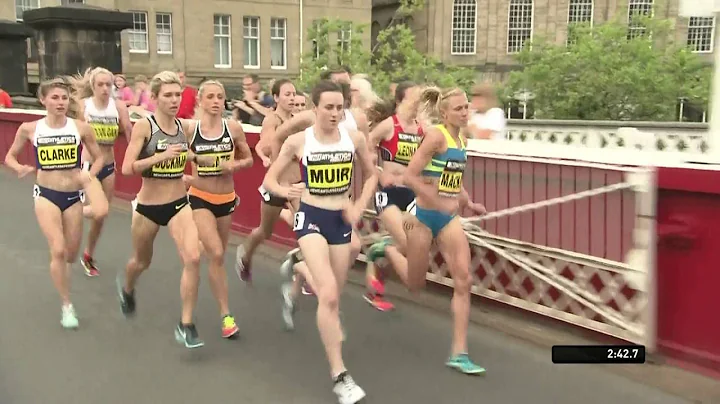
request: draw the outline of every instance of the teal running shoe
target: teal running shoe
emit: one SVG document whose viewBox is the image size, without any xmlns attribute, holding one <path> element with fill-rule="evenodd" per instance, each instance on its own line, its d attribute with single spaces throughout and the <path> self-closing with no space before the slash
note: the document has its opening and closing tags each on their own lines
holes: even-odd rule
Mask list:
<svg viewBox="0 0 720 404">
<path fill-rule="evenodd" d="M 390 237 L 386 237 L 375 243 L 370 246 L 366 255 L 368 260 L 374 263 L 379 259 L 385 257 L 385 250 L 387 246 L 391 244 L 392 240 Z"/>
<path fill-rule="evenodd" d="M 72 304 L 62 306 L 62 312 L 61 325 L 66 329 L 77 329 L 79 326 L 79 322 L 74 308 Z"/>
<path fill-rule="evenodd" d="M 446 366 L 456 370 L 464 374 L 471 375 L 481 375 L 486 373 L 486 369 L 472 362 L 468 354 L 459 354 L 453 356 L 446 361 Z"/>
</svg>

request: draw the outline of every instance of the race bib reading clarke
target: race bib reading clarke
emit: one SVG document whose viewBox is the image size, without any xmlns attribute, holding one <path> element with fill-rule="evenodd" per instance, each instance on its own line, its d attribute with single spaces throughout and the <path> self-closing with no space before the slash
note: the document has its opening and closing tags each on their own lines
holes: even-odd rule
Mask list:
<svg viewBox="0 0 720 404">
<path fill-rule="evenodd" d="M 438 184 L 439 194 L 445 196 L 454 196 L 460 193 L 462 182 L 463 173 L 467 162 L 448 160 L 442 173 Z"/>
<path fill-rule="evenodd" d="M 422 137 L 418 135 L 411 134 L 399 133 L 398 138 L 397 152 L 395 157 L 395 161 L 404 165 L 408 165 L 412 157 L 417 150 L 422 139 Z"/>
<path fill-rule="evenodd" d="M 183 142 L 183 150 L 180 155 L 153 165 L 151 170 L 153 178 L 180 178 L 184 173 L 188 151 L 187 144 Z M 166 150 L 169 145 L 164 142 L 162 143 L 158 143 L 156 149 L 156 154 L 159 154 Z"/>
<path fill-rule="evenodd" d="M 46 136 L 38 137 L 36 141 L 37 162 L 42 170 L 57 170 L 75 168 L 79 167 L 80 149 L 76 136 L 68 135 L 57 135 L 53 136 Z"/>
<path fill-rule="evenodd" d="M 96 116 L 90 115 L 87 120 L 94 132 L 97 143 L 103 145 L 113 145 L 118 136 L 119 132 L 118 119 L 114 117 Z"/>
<path fill-rule="evenodd" d="M 348 191 L 351 183 L 353 166 L 353 152 L 341 151 L 343 152 L 323 152 L 313 153 L 306 157 L 307 177 L 307 186 L 310 194 L 321 195 L 328 195 L 341 194 Z"/>
</svg>

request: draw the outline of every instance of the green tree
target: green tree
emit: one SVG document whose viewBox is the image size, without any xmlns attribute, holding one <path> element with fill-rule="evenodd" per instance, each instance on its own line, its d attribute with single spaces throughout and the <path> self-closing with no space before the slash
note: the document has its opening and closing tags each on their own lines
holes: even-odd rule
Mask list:
<svg viewBox="0 0 720 404">
<path fill-rule="evenodd" d="M 381 95 L 386 95 L 390 82 L 402 79 L 412 80 L 421 83 L 432 83 L 442 87 L 458 86 L 468 89 L 476 75 L 475 69 L 458 66 L 444 66 L 438 59 L 418 51 L 415 41 L 415 35 L 406 23 L 407 17 L 424 8 L 424 0 L 401 0 L 401 4 L 389 25 L 379 32 L 376 45 L 371 49 L 361 40 L 367 25 L 352 25 L 347 21 L 326 19 L 317 21 L 308 31 L 307 38 L 313 42 L 312 49 L 303 55 L 302 72 L 299 81 L 301 88 L 309 88 L 317 81 L 321 73 L 325 69 L 340 65 L 347 66 L 355 73 L 364 73 L 369 75 L 372 79 L 374 89 Z M 349 46 L 336 38 L 342 38 L 344 30 L 352 30 Z"/>
<path fill-rule="evenodd" d="M 570 27 L 572 41 L 560 44 L 540 38 L 524 49 L 517 58 L 524 69 L 511 73 L 504 96 L 509 100 L 518 92 L 529 91 L 534 95 L 535 118 L 549 119 L 614 120 L 676 120 L 676 108 L 679 98 L 683 97 L 695 105 L 707 105 L 709 95 L 711 68 L 683 45 L 673 43 L 674 32 L 671 21 L 653 18 L 638 19 L 652 35 L 640 35 L 629 39 L 627 23 L 612 21 L 595 26 L 579 25 Z"/>
</svg>

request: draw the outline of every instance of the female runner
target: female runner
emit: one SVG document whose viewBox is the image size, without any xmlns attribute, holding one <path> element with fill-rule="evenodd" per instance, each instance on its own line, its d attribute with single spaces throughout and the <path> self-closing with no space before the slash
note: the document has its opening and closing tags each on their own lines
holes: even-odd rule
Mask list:
<svg viewBox="0 0 720 404">
<path fill-rule="evenodd" d="M 120 101 L 116 103 L 112 96 L 113 76 L 111 72 L 101 67 L 87 70 L 84 75 L 78 78 L 71 78 L 75 95 L 79 101 L 78 118 L 90 124 L 93 130 L 95 138 L 100 148 L 105 164 L 100 171 L 97 178 L 101 183 L 107 199 L 111 203 L 114 194 L 115 170 L 115 161 L 114 144 L 120 133 L 129 138 L 132 128 L 126 105 Z M 86 275 L 91 277 L 98 276 L 99 272 L 94 259 L 94 253 L 105 220 L 94 218 L 91 222 L 86 248 L 80 260 Z M 83 153 L 83 160 L 91 162 L 87 153 Z"/>
<path fill-rule="evenodd" d="M 129 316 L 135 314 L 135 285 L 140 274 L 150 266 L 153 253 L 153 243 L 161 226 L 167 226 L 171 236 L 175 242 L 184 267 L 181 280 L 182 318 L 175 330 L 176 340 L 190 349 L 203 346 L 193 322 L 193 311 L 196 303 L 199 279 L 199 244 L 198 233 L 189 204 L 183 178 L 186 160 L 195 161 L 202 166 L 214 165 L 215 159 L 206 156 L 200 157 L 188 150 L 188 143 L 185 135 L 188 131 L 188 125 L 176 118 L 182 91 L 180 79 L 174 72 L 164 71 L 154 76 L 150 83 L 151 99 L 157 106 L 154 114 L 135 123 L 122 165 L 122 174 L 128 176 L 140 173 L 142 177 L 141 188 L 133 204 L 131 235 L 133 242 L 133 254 L 127 264 L 124 275 L 120 272 L 117 279 L 118 294 L 123 314 Z"/>
<path fill-rule="evenodd" d="M 419 103 L 419 88 L 413 82 L 401 82 L 396 88 L 394 105 L 390 105 L 390 111 L 384 113 L 383 109 L 388 109 L 387 104 L 377 104 L 371 113 L 378 115 L 371 120 L 380 124 L 375 125 L 369 136 L 369 142 L 374 148 L 379 145 L 382 170 L 379 176 L 380 189 L 375 195 L 375 208 L 378 218 L 390 235 L 393 242 L 404 252 L 406 247 L 406 237 L 403 225 L 403 216 L 415 198 L 414 192 L 403 183 L 403 176 L 407 166 L 422 140 L 422 129 L 417 122 Z M 383 255 L 384 246 L 389 240 L 384 240 L 375 244 L 368 249 L 366 280 L 368 291 L 364 296 L 365 300 L 378 310 L 383 311 L 391 310 L 394 306 L 383 298 L 384 285 L 378 278 L 374 262 Z M 407 273 L 398 273 L 403 282 L 407 280 Z"/>
<path fill-rule="evenodd" d="M 258 190 L 262 198 L 260 223 L 259 227 L 253 230 L 243 244 L 239 245 L 236 252 L 236 270 L 242 281 L 251 281 L 251 262 L 255 252 L 262 242 L 270 237 L 282 210 L 288 203 L 287 199 L 272 194 L 260 186 Z M 292 117 L 296 92 L 294 85 L 288 80 L 282 79 L 276 81 L 273 85 L 271 92 L 276 103 L 276 109 L 263 120 L 259 145 L 256 149 L 263 149 L 263 140 L 272 137 L 277 128 Z M 281 181 L 291 183 L 300 181 L 299 169 L 288 169 L 282 176 Z M 262 154 L 261 158 L 266 168 L 270 165 L 270 157 Z"/>
<path fill-rule="evenodd" d="M 465 148 L 466 141 L 459 133 L 467 125 L 469 104 L 465 93 L 459 89 L 443 91 L 435 87 L 429 87 L 421 93 L 422 114 L 441 123 L 427 129 L 422 142 L 416 151 L 403 176 L 404 184 L 412 189 L 416 195 L 415 216 L 411 216 L 404 226 L 407 231 L 407 248 L 405 257 L 401 247 L 385 243 L 380 247 L 375 247 L 374 257 L 386 255 L 399 274 L 406 274 L 405 282 L 411 290 L 424 286 L 429 262 L 428 256 L 433 240 L 435 240 L 453 279 L 454 291 L 451 305 L 454 318 L 452 351 L 446 365 L 466 374 L 483 374 L 486 370 L 471 361 L 467 352 L 467 333 L 471 299 L 470 295 L 471 277 L 469 268 L 470 251 L 468 242 L 457 213 L 466 207 L 478 214 L 486 213 L 482 204 L 471 202 L 462 184 L 462 178 L 467 158 Z"/>
<path fill-rule="evenodd" d="M 70 300 L 70 277 L 72 264 L 76 261 L 82 237 L 83 213 L 82 202 L 86 194 L 90 201 L 90 213 L 95 218 L 104 218 L 108 211 L 108 203 L 104 196 L 102 187 L 96 178 L 104 163 L 102 154 L 95 140 L 92 129 L 85 123 L 66 116 L 73 101 L 70 97 L 69 86 L 63 79 L 57 78 L 39 84 L 38 97 L 48 113 L 45 118 L 36 121 L 22 123 L 5 158 L 5 165 L 16 172 L 19 177 L 23 177 L 38 169 L 36 183 L 33 188 L 36 216 L 40 227 L 48 242 L 50 253 L 50 272 L 54 285 L 62 300 L 61 325 L 67 329 L 77 328 L 79 324 L 75 309 Z M 36 167 L 20 164 L 17 158 L 28 141 L 35 147 Z M 95 161 L 88 171 L 82 170 L 80 154 L 84 145 Z"/>
<path fill-rule="evenodd" d="M 201 84 L 198 91 L 198 108 L 196 116 L 199 120 L 191 123 L 192 138 L 190 142 L 190 150 L 198 156 L 207 156 L 215 159 L 212 166 L 201 167 L 195 164 L 192 177 L 186 176 L 186 185 L 189 185 L 188 197 L 198 231 L 199 238 L 209 259 L 209 269 L 210 287 L 220 307 L 222 337 L 231 338 L 239 332 L 235 319 L 230 313 L 228 305 L 228 288 L 224 260 L 232 222 L 231 216 L 239 202 L 235 192 L 233 174 L 236 170 L 252 167 L 253 159 L 241 125 L 236 121 L 222 119 L 225 99 L 225 88 L 219 81 L 210 80 Z"/>
<path fill-rule="evenodd" d="M 334 384 L 334 390 L 340 404 L 355 404 L 365 397 L 365 393 L 348 374 L 342 358 L 342 333 L 339 314 L 339 302 L 351 263 L 350 242 L 353 224 L 357 223 L 377 187 L 377 176 L 374 171 L 364 135 L 358 132 L 352 132 L 338 125 L 344 113 L 344 100 L 342 90 L 337 84 L 323 80 L 313 89 L 312 98 L 317 118 L 314 125 L 288 138 L 283 144 L 277 160 L 270 166 L 263 183 L 270 192 L 292 199 L 300 197 L 301 201 L 299 209 L 295 216 L 293 228 L 306 263 L 313 278 L 315 291 L 318 299 L 317 324 L 327 355 Z M 366 175 L 361 194 L 353 204 L 348 197 L 351 185 L 354 155 L 358 158 L 363 171 Z M 281 173 L 290 165 L 301 163 L 304 184 L 282 185 L 278 181 Z"/>
</svg>

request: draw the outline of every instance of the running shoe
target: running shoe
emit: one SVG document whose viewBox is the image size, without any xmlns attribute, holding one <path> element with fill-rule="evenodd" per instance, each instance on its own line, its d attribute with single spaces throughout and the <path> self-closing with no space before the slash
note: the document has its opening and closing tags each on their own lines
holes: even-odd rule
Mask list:
<svg viewBox="0 0 720 404">
<path fill-rule="evenodd" d="M 239 329 L 233 316 L 229 314 L 223 317 L 222 322 L 222 338 L 233 338 L 239 333 Z"/>
<path fill-rule="evenodd" d="M 462 354 L 454 355 L 446 361 L 446 366 L 456 370 L 464 374 L 471 375 L 483 375 L 486 371 L 484 368 L 472 362 L 468 354 L 464 353 Z"/>
<path fill-rule="evenodd" d="M 86 276 L 90 277 L 94 277 L 99 276 L 99 271 L 92 257 L 86 253 L 84 253 L 82 258 L 81 258 L 80 262 L 85 271 Z"/>
<path fill-rule="evenodd" d="M 129 293 L 124 290 L 125 279 L 124 276 L 124 271 L 118 272 L 116 283 L 117 293 L 121 308 L 121 312 L 127 317 L 135 314 L 136 306 L 134 292 Z"/>
<path fill-rule="evenodd" d="M 69 304 L 67 305 L 63 305 L 62 309 L 62 313 L 61 324 L 63 328 L 68 329 L 76 329 L 79 327 L 79 323 L 73 304 Z"/>
<path fill-rule="evenodd" d="M 384 237 L 379 241 L 371 245 L 368 250 L 366 256 L 369 262 L 374 262 L 381 258 L 385 257 L 385 250 L 387 246 L 391 244 L 392 240 L 390 237 Z"/>
<path fill-rule="evenodd" d="M 376 276 L 372 276 L 372 277 L 367 284 L 368 289 L 378 295 L 384 295 L 385 293 L 385 285 L 383 281 L 381 280 Z"/>
<path fill-rule="evenodd" d="M 236 252 L 236 271 L 240 279 L 244 282 L 252 283 L 252 278 L 250 264 L 246 259 L 246 254 L 245 250 L 244 245 L 238 245 Z"/>
<path fill-rule="evenodd" d="M 345 371 L 339 375 L 334 381 L 333 391 L 337 396 L 339 404 L 356 404 L 366 397 L 366 394 L 363 389 L 359 387 L 347 371 Z"/>
<path fill-rule="evenodd" d="M 194 348 L 198 348 L 204 346 L 204 342 L 199 339 L 198 333 L 194 324 L 186 324 L 178 323 L 175 330 L 175 337 L 177 342 L 181 344 L 190 349 Z"/>
<path fill-rule="evenodd" d="M 287 254 L 286 258 L 283 262 L 280 267 L 280 271 L 283 276 L 287 279 L 292 279 L 294 274 L 294 266 L 298 261 L 292 250 L 291 252 Z"/>
<path fill-rule="evenodd" d="M 291 294 L 292 286 L 292 282 L 287 282 L 282 284 L 281 288 L 282 302 L 282 315 L 283 321 L 287 330 L 294 330 L 294 320 L 295 306 L 294 301 Z"/>
<path fill-rule="evenodd" d="M 363 296 L 364 300 L 370 304 L 371 306 L 380 311 L 383 312 L 391 311 L 395 308 L 394 304 L 386 300 L 385 300 L 383 296 L 378 294 L 374 294 L 370 292 L 366 292 Z"/>
<path fill-rule="evenodd" d="M 303 295 L 309 296 L 313 296 L 315 295 L 314 291 L 310 285 L 305 281 L 304 280 L 301 290 Z"/>
</svg>

